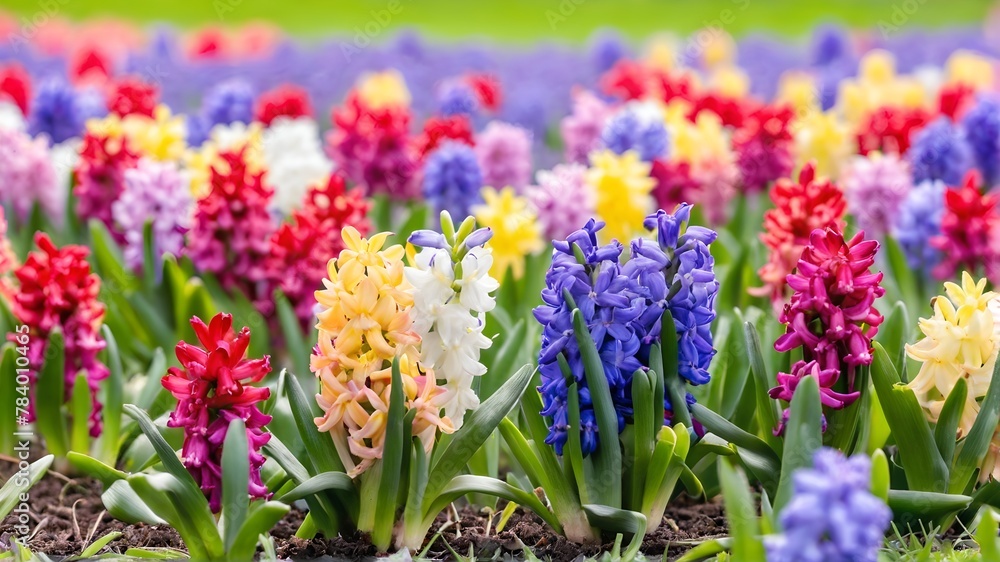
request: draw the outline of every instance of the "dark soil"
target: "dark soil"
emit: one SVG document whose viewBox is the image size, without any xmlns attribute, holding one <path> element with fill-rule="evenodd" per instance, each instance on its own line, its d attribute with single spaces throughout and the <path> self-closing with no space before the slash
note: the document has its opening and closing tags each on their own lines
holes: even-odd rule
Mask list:
<svg viewBox="0 0 1000 562">
<path fill-rule="evenodd" d="M 86 478 L 71 480 L 49 474 L 31 490 L 31 525 L 34 531 L 27 545 L 33 550 L 55 557 L 78 555 L 90 543 L 110 532 L 119 531 L 124 535 L 110 543 L 103 552 L 123 553 L 130 548 L 163 548 L 184 549 L 179 536 L 173 529 L 164 526 L 128 525 L 114 519 L 105 512 L 100 500 L 101 486 L 99 482 Z M 459 510 L 457 520 L 453 514 L 442 514 L 427 536 L 432 539 L 445 527 L 428 550 L 427 557 L 453 560 L 452 551 L 466 557 L 472 548 L 479 559 L 501 558 L 505 554 L 516 556 L 526 547 L 538 557 L 555 561 L 573 560 L 582 555 L 593 555 L 611 548 L 611 542 L 601 545 L 582 545 L 570 542 L 554 533 L 538 518 L 532 514 L 517 510 L 500 533 L 496 532 L 499 511 L 490 516 L 467 506 Z M 726 523 L 720 503 L 698 503 L 682 499 L 668 507 L 661 527 L 645 538 L 642 550 L 647 555 L 659 556 L 666 552 L 671 560 L 691 547 L 678 542 L 700 540 L 726 535 Z M 319 538 L 304 540 L 293 537 L 304 515 L 294 508 L 272 531 L 280 557 L 305 560 L 327 556 L 350 560 L 370 558 L 378 554 L 364 533 L 331 539 Z M 11 517 L 0 523 L 0 534 L 14 534 L 15 520 Z"/>
</svg>

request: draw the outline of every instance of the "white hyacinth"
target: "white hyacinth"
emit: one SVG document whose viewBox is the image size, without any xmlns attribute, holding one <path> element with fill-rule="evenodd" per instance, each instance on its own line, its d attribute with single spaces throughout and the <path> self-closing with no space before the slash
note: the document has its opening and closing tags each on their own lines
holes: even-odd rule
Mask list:
<svg viewBox="0 0 1000 562">
<path fill-rule="evenodd" d="M 333 164 L 324 154 L 320 141 L 318 126 L 313 119 L 307 117 L 289 118 L 281 117 L 274 120 L 270 126 L 262 133 L 263 157 L 268 170 L 267 174 L 268 182 L 274 189 L 272 207 L 287 215 L 301 205 L 309 187 L 326 179 L 333 170 Z"/>
<path fill-rule="evenodd" d="M 460 267 L 453 261 L 450 249 L 424 248 L 414 257 L 414 267 L 405 267 L 405 276 L 414 289 L 413 329 L 422 337 L 421 353 L 422 362 L 433 370 L 445 391 L 440 398 L 445 413 L 453 422 L 456 429 L 461 427 L 465 413 L 479 405 L 479 398 L 473 387 L 474 377 L 483 375 L 487 369 L 479 360 L 481 351 L 492 346 L 492 340 L 483 334 L 486 313 L 495 307 L 495 298 L 491 295 L 499 286 L 499 282 L 488 274 L 494 258 L 489 248 L 478 246 L 468 250 L 461 259 Z"/>
<path fill-rule="evenodd" d="M 22 132 L 27 131 L 27 123 L 19 107 L 11 103 L 4 101 L 0 101 L 0 130 L 12 130 Z"/>
</svg>

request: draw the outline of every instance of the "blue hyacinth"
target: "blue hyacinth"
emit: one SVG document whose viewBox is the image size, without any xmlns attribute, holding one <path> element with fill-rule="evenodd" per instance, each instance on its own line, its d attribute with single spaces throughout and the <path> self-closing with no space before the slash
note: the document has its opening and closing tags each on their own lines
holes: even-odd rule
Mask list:
<svg viewBox="0 0 1000 562">
<path fill-rule="evenodd" d="M 618 431 L 622 431 L 633 415 L 631 381 L 636 369 L 647 369 L 651 347 L 660 341 L 662 312 L 669 309 L 675 319 L 679 351 L 679 375 L 693 385 L 708 383 L 708 365 L 715 352 L 709 327 L 715 316 L 714 301 L 718 287 L 708 246 L 716 237 L 714 230 L 698 227 L 684 228 L 690 214 L 690 206 L 685 204 L 672 214 L 661 211 L 647 218 L 646 227 L 657 231 L 658 244 L 640 237 L 631 243 L 629 261 L 620 264 L 623 246 L 616 241 L 602 246 L 597 243 L 597 233 L 605 224 L 592 220 L 562 241 L 554 241 L 553 261 L 546 275 L 546 287 L 542 292 L 543 305 L 534 310 L 535 319 L 543 325 L 542 346 L 539 356 L 543 415 L 552 418 L 547 441 L 561 455 L 568 436 L 568 400 L 570 383 L 576 382 L 581 414 L 581 443 L 584 456 L 594 451 L 598 443 L 597 427 L 581 355 L 571 321 L 574 306 L 579 309 L 598 350 L 618 419 Z M 568 376 L 559 365 L 559 356 L 566 360 Z M 665 398 L 665 408 L 669 413 L 673 406 Z"/>
<path fill-rule="evenodd" d="M 982 173 L 987 185 L 993 186 L 999 180 L 1000 168 L 1000 102 L 997 98 L 983 96 L 977 102 L 962 118 L 962 124 L 977 166 Z"/>
<path fill-rule="evenodd" d="M 643 161 L 651 161 L 666 156 L 668 150 L 669 136 L 662 118 L 643 115 L 637 109 L 628 108 L 611 117 L 606 124 L 601 134 L 601 144 L 617 154 L 621 154 L 629 150 L 635 150 Z"/>
<path fill-rule="evenodd" d="M 926 181 L 915 186 L 908 194 L 899 210 L 892 233 L 906 255 L 908 264 L 913 270 L 928 273 L 940 260 L 940 252 L 931 245 L 931 238 L 940 235 L 941 223 L 945 207 L 944 202 L 946 187 L 942 181 Z"/>
<path fill-rule="evenodd" d="M 438 108 L 440 113 L 445 116 L 460 115 L 470 115 L 475 113 L 479 108 L 479 99 L 469 84 L 463 81 L 457 80 L 453 80 L 445 83 L 439 88 L 438 95 Z"/>
<path fill-rule="evenodd" d="M 254 91 L 251 85 L 244 80 L 234 79 L 217 84 L 205 94 L 200 111 L 197 116 L 188 120 L 188 143 L 195 146 L 200 145 L 207 139 L 212 128 L 217 125 L 228 125 L 237 122 L 247 124 L 253 122 L 254 110 Z"/>
<path fill-rule="evenodd" d="M 482 202 L 480 193 L 483 186 L 482 174 L 474 150 L 465 144 L 453 142 L 449 142 L 438 148 L 429 155 L 425 166 L 423 182 L 423 192 L 426 200 L 437 210 L 447 210 L 455 219 L 460 220 L 469 215 L 471 207 Z"/>
<path fill-rule="evenodd" d="M 891 512 L 884 502 L 870 492 L 871 463 L 868 457 L 861 455 L 848 458 L 835 449 L 824 448 L 815 452 L 813 469 L 800 469 L 794 473 L 794 495 L 779 515 L 784 535 L 769 537 L 766 541 L 768 562 L 875 562 L 883 539 L 883 533 L 889 523 Z"/>
<path fill-rule="evenodd" d="M 29 119 L 29 131 L 32 135 L 45 134 L 56 144 L 82 135 L 87 119 L 101 117 L 107 114 L 106 100 L 95 90 L 76 90 L 71 84 L 60 78 L 51 78 L 41 82 L 31 105 L 31 111 Z"/>
<path fill-rule="evenodd" d="M 917 133 L 907 155 L 912 167 L 914 184 L 929 180 L 940 180 L 949 185 L 958 185 L 964 175 L 973 165 L 972 153 L 967 140 L 961 130 L 945 117 L 941 117 Z"/>
</svg>

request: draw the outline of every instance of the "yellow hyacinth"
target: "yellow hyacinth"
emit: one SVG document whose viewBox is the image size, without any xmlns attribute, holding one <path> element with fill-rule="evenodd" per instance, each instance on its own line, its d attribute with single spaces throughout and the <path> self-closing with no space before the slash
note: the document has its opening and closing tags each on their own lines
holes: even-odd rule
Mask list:
<svg viewBox="0 0 1000 562">
<path fill-rule="evenodd" d="M 382 454 L 391 388 L 393 359 L 398 359 L 408 408 L 417 410 L 413 425 L 413 435 L 419 436 L 429 452 L 437 430 L 449 433 L 455 430 L 450 420 L 441 416 L 440 396 L 443 391 L 436 383 L 433 373 L 419 364 L 419 337 L 413 330 L 410 314 L 413 304 L 412 289 L 403 274 L 403 247 L 399 245 L 383 248 L 390 233 L 379 233 L 365 240 L 354 227 L 347 227 L 341 232 L 346 248 L 328 264 L 328 279 L 324 279 L 324 289 L 315 293 L 319 308 L 316 327 L 318 331 L 317 353 L 311 357 L 311 369 L 319 379 L 321 388 L 316 400 L 325 413 L 314 421 L 320 431 L 330 432 L 338 446 L 342 460 L 352 476 L 362 473 Z"/>
<path fill-rule="evenodd" d="M 778 91 L 776 98 L 776 102 L 789 104 L 798 115 L 820 110 L 819 99 L 819 93 L 815 78 L 806 72 L 796 71 L 784 72 L 779 80 Z"/>
<path fill-rule="evenodd" d="M 640 159 L 637 153 L 631 150 L 619 155 L 607 150 L 594 152 L 590 155 L 591 167 L 587 173 L 587 182 L 594 193 L 596 198 L 595 210 L 600 219 L 606 222 L 607 226 L 599 233 L 603 243 L 615 239 L 625 243 L 643 230 L 643 220 L 652 211 L 653 204 L 651 192 L 655 182 L 649 175 L 651 166 Z"/>
<path fill-rule="evenodd" d="M 706 111 L 700 112 L 693 123 L 686 117 L 692 108 L 689 103 L 678 98 L 667 104 L 664 109 L 665 118 L 671 141 L 671 160 L 687 162 L 694 166 L 707 161 L 728 161 L 732 159 L 730 140 L 721 121 L 718 116 Z"/>
<path fill-rule="evenodd" d="M 849 127 L 832 111 L 824 112 L 814 111 L 802 115 L 792 123 L 792 131 L 796 148 L 797 163 L 799 167 L 810 161 L 815 161 L 817 175 L 836 179 L 841 169 L 846 163 L 853 153 L 853 140 Z"/>
<path fill-rule="evenodd" d="M 361 76 L 356 87 L 357 95 L 366 106 L 375 109 L 380 109 L 392 107 L 406 107 L 410 105 L 411 97 L 402 75 L 397 70 L 387 70 L 382 72 L 368 73 Z"/>
<path fill-rule="evenodd" d="M 746 72 L 734 65 L 724 65 L 718 67 L 713 70 L 709 78 L 709 84 L 712 89 L 725 96 L 736 98 L 742 98 L 748 96 L 750 85 L 750 81 Z"/>
<path fill-rule="evenodd" d="M 983 397 L 989 388 L 1000 345 L 1000 308 L 997 304 L 997 294 L 985 291 L 987 279 L 977 282 L 965 271 L 961 286 L 954 283 L 945 283 L 946 294 L 935 298 L 933 302 L 934 316 L 920 319 L 919 326 L 925 337 L 917 343 L 906 347 L 906 355 L 922 363 L 919 372 L 908 386 L 914 390 L 921 405 L 926 408 L 932 421 L 937 419 L 946 399 L 960 378 L 966 379 L 968 394 L 960 425 L 963 434 L 969 432 L 979 410 L 977 399 Z"/>
<path fill-rule="evenodd" d="M 959 50 L 951 55 L 946 64 L 947 83 L 963 83 L 977 90 L 986 90 L 992 87 L 994 79 L 994 71 L 992 59 L 967 50 Z"/>
<path fill-rule="evenodd" d="M 122 119 L 122 127 L 134 147 L 141 151 L 145 155 L 156 160 L 178 162 L 183 158 L 187 149 L 186 141 L 187 129 L 183 116 L 173 116 L 169 108 L 161 104 L 155 108 L 153 118 L 138 114 L 131 114 Z"/>
<path fill-rule="evenodd" d="M 535 213 L 530 207 L 526 198 L 517 195 L 513 188 L 505 187 L 499 191 L 491 187 L 486 187 L 481 191 L 484 203 L 471 207 L 471 211 L 480 227 L 491 228 L 493 235 L 487 245 L 493 252 L 493 264 L 489 274 L 497 279 L 503 279 L 509 267 L 514 280 L 519 279 L 524 275 L 526 257 L 541 251 L 544 247 L 540 224 Z"/>
</svg>

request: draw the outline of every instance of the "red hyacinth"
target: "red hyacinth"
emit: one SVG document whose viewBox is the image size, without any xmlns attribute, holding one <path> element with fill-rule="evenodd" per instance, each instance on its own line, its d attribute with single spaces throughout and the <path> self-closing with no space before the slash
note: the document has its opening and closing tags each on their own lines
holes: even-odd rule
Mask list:
<svg viewBox="0 0 1000 562">
<path fill-rule="evenodd" d="M 425 121 L 422 133 L 415 138 L 413 144 L 421 159 L 432 151 L 445 141 L 452 140 L 471 146 L 475 144 L 472 126 L 467 115 L 460 114 L 443 117 L 430 117 Z"/>
<path fill-rule="evenodd" d="M 690 163 L 683 161 L 676 161 L 657 159 L 652 162 L 650 175 L 655 181 L 652 193 L 658 209 L 672 209 L 680 204 L 697 199 L 700 184 L 693 176 Z"/>
<path fill-rule="evenodd" d="M 419 186 L 415 178 L 419 167 L 418 156 L 409 135 L 410 111 L 407 107 L 391 106 L 376 109 L 366 106 L 357 94 L 351 93 L 343 106 L 334 110 L 332 119 L 334 127 L 327 135 L 328 153 L 348 180 L 363 187 L 367 194 L 385 194 L 397 199 L 413 199 L 419 194 Z"/>
<path fill-rule="evenodd" d="M 797 264 L 797 271 L 787 277 L 788 286 L 794 291 L 790 303 L 786 305 L 779 321 L 786 325 L 786 332 L 775 341 L 774 349 L 785 353 L 801 347 L 802 359 L 793 366 L 792 373 L 778 375 L 779 386 L 769 390 L 772 397 L 790 400 L 798 381 L 805 376 L 815 376 L 820 384 L 821 397 L 824 405 L 836 409 L 849 405 L 857 398 L 861 389 L 854 389 L 856 367 L 870 365 L 872 361 L 872 342 L 883 319 L 873 303 L 886 292 L 880 285 L 883 274 L 870 272 L 879 246 L 876 240 L 865 240 L 862 231 L 846 242 L 839 228 L 815 229 Z M 847 373 L 846 392 L 836 388 L 840 373 Z"/>
<path fill-rule="evenodd" d="M 58 249 L 46 234 L 39 232 L 34 238 L 39 251 L 29 253 L 25 263 L 15 270 L 14 274 L 18 284 L 11 292 L 11 310 L 19 323 L 28 326 L 28 344 L 19 339 L 20 333 L 10 334 L 9 339 L 26 346 L 30 369 L 28 375 L 33 387 L 46 355 L 48 340 L 53 330 L 61 330 L 64 342 L 64 396 L 69 399 L 79 372 L 85 373 L 92 399 L 93 406 L 89 421 L 90 435 L 95 437 L 101 434 L 101 405 L 98 400 L 99 383 L 109 376 L 109 370 L 98 358 L 98 353 L 107 345 L 100 333 L 105 309 L 99 301 L 100 279 L 92 273 L 87 258 L 89 250 L 86 246 L 68 245 Z M 33 419 L 33 408 L 29 408 L 29 418 Z"/>
<path fill-rule="evenodd" d="M 159 92 L 155 84 L 147 83 L 137 78 L 126 77 L 116 82 L 108 98 L 108 108 L 110 112 L 122 117 L 132 114 L 153 117 L 156 106 L 158 102 Z"/>
<path fill-rule="evenodd" d="M 605 94 L 621 98 L 626 101 L 643 98 L 655 89 L 655 77 L 651 69 L 643 63 L 630 60 L 622 59 L 617 62 L 601 76 L 600 81 L 601 88 Z"/>
<path fill-rule="evenodd" d="M 30 77 L 24 69 L 19 64 L 13 64 L 0 69 L 0 101 L 6 101 L 12 103 L 18 107 L 24 115 L 28 115 L 29 109 L 29 101 L 31 98 L 31 81 Z"/>
<path fill-rule="evenodd" d="M 263 173 L 251 171 L 246 160 L 245 149 L 237 151 L 225 151 L 220 154 L 221 161 L 211 167 L 208 194 L 197 201 L 192 227 L 188 235 L 188 252 L 195 266 L 201 271 L 214 274 L 225 289 L 239 289 L 265 313 L 269 311 L 270 296 L 264 290 L 267 279 L 267 260 L 270 253 L 269 240 L 275 228 L 271 214 L 268 209 L 273 190 L 265 183 Z"/>
<path fill-rule="evenodd" d="M 313 111 L 308 93 L 305 89 L 293 84 L 284 84 L 263 94 L 257 99 L 256 120 L 261 122 L 265 125 L 270 126 L 273 120 L 279 117 L 295 118 L 300 117 L 312 117 Z"/>
<path fill-rule="evenodd" d="M 221 508 L 222 486 L 222 458 L 225 435 L 232 420 L 239 418 L 245 422 L 250 467 L 248 493 L 253 498 L 268 498 L 270 494 L 261 479 L 260 470 L 266 460 L 259 451 L 270 440 L 270 434 L 263 429 L 272 417 L 262 413 L 256 405 L 269 397 L 270 389 L 250 386 L 261 381 L 271 370 L 269 356 L 253 360 L 244 358 L 250 342 L 250 329 L 244 326 L 238 334 L 233 332 L 231 314 L 219 313 L 206 325 L 199 317 L 192 317 L 191 323 L 201 347 L 180 340 L 175 351 L 180 367 L 170 367 L 160 382 L 179 401 L 167 423 L 168 427 L 184 427 L 182 461 L 209 500 L 212 511 L 218 513 Z"/>
<path fill-rule="evenodd" d="M 124 137 L 120 136 L 113 137 L 105 133 L 88 130 L 84 135 L 80 157 L 75 169 L 76 183 L 74 194 L 77 199 L 77 213 L 83 221 L 95 218 L 104 223 L 119 242 L 124 242 L 123 236 L 115 228 L 112 213 L 112 205 L 120 196 L 125 187 L 124 174 L 126 169 L 134 168 L 138 160 L 138 155 L 130 149 Z"/>
<path fill-rule="evenodd" d="M 779 179 L 771 189 L 770 197 L 775 207 L 764 214 L 764 230 L 761 239 L 770 252 L 768 261 L 758 272 L 765 286 L 750 291 L 759 296 L 769 295 L 776 307 L 780 307 L 786 297 L 786 276 L 791 273 L 814 230 L 829 228 L 842 229 L 846 203 L 840 189 L 826 178 L 815 178 L 815 164 L 809 162 L 802 168 L 797 183 L 785 178 Z"/>
<path fill-rule="evenodd" d="M 111 63 L 106 55 L 97 48 L 88 46 L 78 49 L 73 53 L 69 66 L 69 74 L 73 84 L 104 84 L 111 75 Z"/>
<path fill-rule="evenodd" d="M 764 189 L 771 183 L 790 174 L 793 167 L 792 145 L 793 138 L 788 126 L 795 114 L 789 105 L 763 105 L 751 111 L 747 116 L 742 127 L 733 133 L 733 147 L 737 155 L 737 162 L 745 189 L 751 192 L 758 192 Z"/>
<path fill-rule="evenodd" d="M 281 225 L 272 237 L 268 268 L 272 287 L 280 288 L 289 300 L 301 322 L 303 329 L 309 330 L 314 321 L 315 291 L 323 287 L 322 281 L 327 275 L 327 265 L 330 259 L 336 258 L 345 247 L 340 233 L 345 226 L 353 226 L 364 237 L 372 226 L 366 216 L 371 206 L 370 201 L 364 198 L 360 188 L 347 191 L 342 176 L 333 173 L 326 182 L 310 187 L 302 207 L 294 212 L 290 221 Z"/>
<path fill-rule="evenodd" d="M 745 100 L 716 93 L 710 92 L 694 98 L 692 106 L 687 118 L 694 123 L 699 113 L 706 111 L 717 115 L 724 126 L 738 128 L 743 127 L 748 113 L 752 110 L 749 103 Z"/>
<path fill-rule="evenodd" d="M 859 154 L 866 155 L 873 151 L 896 154 L 904 154 L 910 146 L 912 134 L 924 126 L 930 121 L 931 117 L 926 111 L 920 108 L 902 108 L 886 106 L 873 110 L 863 122 L 857 136 Z"/>
<path fill-rule="evenodd" d="M 481 106 L 489 111 L 493 112 L 497 111 L 502 103 L 503 96 L 499 80 L 493 75 L 482 73 L 474 73 L 469 75 L 464 78 L 475 93 Z"/>
<path fill-rule="evenodd" d="M 956 82 L 942 87 L 938 96 L 938 110 L 940 114 L 948 116 L 952 121 L 956 121 L 976 102 L 975 98 L 976 90 L 971 86 L 962 82 Z"/>
<path fill-rule="evenodd" d="M 932 246 L 941 250 L 942 260 L 932 272 L 939 280 L 952 279 L 959 270 L 973 272 L 983 269 L 994 284 L 1000 283 L 1000 192 L 981 193 L 979 186 L 981 177 L 974 170 L 967 174 L 963 187 L 948 188 L 945 195 L 945 209 L 941 224 L 941 234 L 931 239 Z"/>
</svg>

